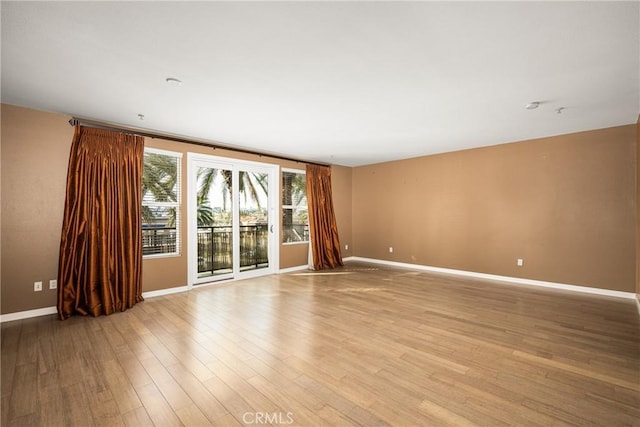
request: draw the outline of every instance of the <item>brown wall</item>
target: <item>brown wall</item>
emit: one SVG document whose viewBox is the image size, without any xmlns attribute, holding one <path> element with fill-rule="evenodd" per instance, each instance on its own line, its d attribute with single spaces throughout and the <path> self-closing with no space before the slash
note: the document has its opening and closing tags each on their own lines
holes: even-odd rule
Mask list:
<svg viewBox="0 0 640 427">
<path fill-rule="evenodd" d="M 64 203 L 66 175 L 73 128 L 68 124 L 69 116 L 32 110 L 3 104 L 1 108 L 1 190 L 0 228 L 2 257 L 0 262 L 1 298 L 0 310 L 2 314 L 47 307 L 56 306 L 56 291 L 48 289 L 48 280 L 56 278 L 60 235 Z M 187 285 L 187 264 L 185 255 L 176 257 L 143 260 L 143 292 Z M 183 183 L 186 190 L 186 151 L 190 151 L 276 164 L 288 168 L 304 170 L 306 164 L 290 161 L 282 161 L 254 155 L 234 153 L 230 151 L 184 144 L 166 140 L 146 138 L 145 146 L 183 152 Z M 335 167 L 333 171 L 333 186 L 336 197 L 335 205 L 340 233 L 350 237 L 351 231 L 350 168 Z M 280 245 L 280 269 L 307 265 L 307 244 Z M 35 293 L 32 286 L 34 281 L 44 281 L 43 291 Z M 183 205 L 183 218 L 186 218 L 186 201 Z M 183 236 L 186 236 L 186 222 L 183 222 Z"/>
<path fill-rule="evenodd" d="M 636 213 L 635 155 L 640 155 L 639 124 L 355 168 L 332 166 L 332 185 L 343 256 L 357 256 L 590 286 L 640 293 L 640 281 L 635 281 L 635 237 L 636 219 L 640 222 L 640 208 Z M 48 290 L 48 280 L 56 277 L 68 155 L 73 132 L 67 116 L 2 105 L 1 150 L 0 269 L 2 314 L 53 306 L 56 302 L 56 291 Z M 143 290 L 149 291 L 185 285 L 187 280 L 186 258 L 145 259 L 143 267 Z M 245 155 L 157 139 L 147 139 L 147 146 L 183 152 L 187 150 L 268 162 L 270 158 Z M 280 269 L 307 264 L 307 245 L 281 245 Z M 303 169 L 304 165 L 294 162 L 275 161 L 283 167 Z M 44 281 L 44 291 L 33 293 L 33 281 Z M 525 258 L 524 268 L 514 266 L 517 257 Z M 394 254 L 388 254 L 388 246 L 394 246 Z M 185 154 L 183 172 L 187 173 Z"/>
<path fill-rule="evenodd" d="M 637 222 L 636 233 L 636 297 L 640 302 L 640 115 L 639 115 L 636 127 L 636 218 Z"/>
<path fill-rule="evenodd" d="M 352 168 L 348 167 L 334 165 L 331 170 L 332 174 L 332 192 L 335 212 L 341 246 L 341 251 L 343 259 L 353 255 L 352 240 Z M 348 245 L 348 249 L 345 249 L 345 245 Z"/>
<path fill-rule="evenodd" d="M 1 133 L 1 173 L 2 211 L 1 308 L 2 314 L 56 305 L 56 290 L 48 290 L 48 280 L 57 278 L 57 267 L 65 194 L 66 175 L 73 129 L 67 122 L 69 117 L 10 106 L 2 104 L 1 109 L 2 122 Z M 35 293 L 32 286 L 35 281 L 43 281 L 43 291 Z"/>
<path fill-rule="evenodd" d="M 635 159 L 636 125 L 605 129 L 353 168 L 353 247 L 356 256 L 507 276 L 533 279 L 631 292 L 635 290 Z M 516 267 L 516 258 L 524 258 L 524 267 Z"/>
</svg>

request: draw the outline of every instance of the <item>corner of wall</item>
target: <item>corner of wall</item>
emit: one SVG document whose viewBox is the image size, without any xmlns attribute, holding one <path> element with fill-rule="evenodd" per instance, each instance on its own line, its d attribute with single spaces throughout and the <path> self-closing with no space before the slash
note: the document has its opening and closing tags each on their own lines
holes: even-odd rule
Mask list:
<svg viewBox="0 0 640 427">
<path fill-rule="evenodd" d="M 331 165 L 332 190 L 333 202 L 339 234 L 342 254 L 343 258 L 348 257 L 353 255 L 352 232 L 352 224 L 353 220 L 352 211 L 352 168 L 347 166 Z"/>
</svg>

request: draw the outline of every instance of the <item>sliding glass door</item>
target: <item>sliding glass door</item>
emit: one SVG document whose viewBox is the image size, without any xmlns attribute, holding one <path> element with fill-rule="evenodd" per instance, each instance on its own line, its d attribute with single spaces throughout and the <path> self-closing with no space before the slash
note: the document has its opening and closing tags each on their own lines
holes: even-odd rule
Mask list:
<svg viewBox="0 0 640 427">
<path fill-rule="evenodd" d="M 189 229 L 188 249 L 190 286 L 219 280 L 246 277 L 273 273 L 277 251 L 277 228 L 275 211 L 277 204 L 277 166 L 252 162 L 248 162 L 190 153 L 188 157 L 189 193 L 188 213 Z"/>
<path fill-rule="evenodd" d="M 210 278 L 214 276 L 221 276 L 226 277 L 233 273 L 233 231 L 234 227 L 233 218 L 233 185 L 232 178 L 233 172 L 229 165 L 221 165 L 205 162 L 199 162 L 194 165 L 197 185 L 195 189 L 196 202 L 197 246 L 194 252 L 197 258 L 197 279 Z"/>
<path fill-rule="evenodd" d="M 240 169 L 239 174 L 239 201 L 238 205 L 239 213 L 239 235 L 240 239 L 239 248 L 239 267 L 240 271 L 269 268 L 269 216 L 268 211 L 269 177 L 268 173 Z"/>
</svg>

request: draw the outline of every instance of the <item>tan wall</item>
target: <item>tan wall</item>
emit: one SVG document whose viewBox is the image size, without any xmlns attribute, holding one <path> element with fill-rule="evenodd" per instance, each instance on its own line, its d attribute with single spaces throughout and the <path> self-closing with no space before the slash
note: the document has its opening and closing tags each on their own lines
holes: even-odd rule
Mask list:
<svg viewBox="0 0 640 427">
<path fill-rule="evenodd" d="M 66 176 L 73 129 L 68 123 L 69 117 L 10 106 L 2 104 L 1 109 L 2 120 L 1 137 L 2 161 L 1 165 L 2 255 L 1 263 L 2 267 L 1 310 L 2 314 L 56 305 L 56 290 L 48 290 L 48 280 L 57 278 L 58 257 L 65 196 Z M 33 292 L 34 281 L 43 281 L 43 292 Z"/>
<path fill-rule="evenodd" d="M 359 256 L 621 290 L 640 293 L 640 282 L 635 283 L 635 227 L 640 215 L 635 206 L 635 144 L 639 144 L 637 126 L 633 125 L 356 168 L 332 166 L 332 185 L 343 256 Z M 68 155 L 73 133 L 67 116 L 2 105 L 1 116 L 1 256 L 1 314 L 52 306 L 56 305 L 56 291 L 48 290 L 48 280 L 56 278 Z M 143 290 L 148 291 L 186 285 L 186 258 L 145 259 L 143 267 Z M 303 164 L 229 152 L 156 139 L 147 139 L 147 146 L 179 151 L 201 152 L 265 162 L 273 161 L 287 168 L 304 169 Z M 281 245 L 280 269 L 307 264 L 307 245 Z M 44 281 L 44 291 L 33 293 L 33 281 Z M 524 268 L 515 267 L 516 257 L 525 258 Z M 389 245 L 395 248 L 393 255 L 388 253 Z M 186 155 L 183 170 L 186 174 Z"/>
<path fill-rule="evenodd" d="M 640 302 L 640 115 L 639 115 L 636 127 L 636 218 L 637 222 L 636 233 L 636 297 Z"/>
<path fill-rule="evenodd" d="M 606 129 L 353 168 L 353 247 L 356 256 L 500 275 L 526 278 L 631 292 L 635 290 L 635 161 L 636 125 Z M 516 258 L 524 258 L 524 267 L 516 267 Z"/>
<path fill-rule="evenodd" d="M 337 225 L 341 246 L 342 257 L 345 258 L 351 256 L 353 252 L 351 243 L 352 239 L 352 168 L 348 167 L 334 165 L 331 170 L 332 178 L 332 192 Z M 348 245 L 348 249 L 345 249 L 345 245 Z"/>
<path fill-rule="evenodd" d="M 52 306 L 56 306 L 56 291 L 48 289 L 48 280 L 56 278 L 60 236 L 64 204 L 67 167 L 73 129 L 68 123 L 68 116 L 37 111 L 3 104 L 1 112 L 2 125 L 1 134 L 1 225 L 1 298 L 0 311 L 4 314 Z M 143 260 L 143 292 L 187 285 L 187 262 L 185 256 Z M 287 168 L 304 170 L 306 164 L 290 161 L 273 160 L 267 157 L 245 154 L 158 139 L 146 138 L 145 146 L 183 152 L 183 182 L 186 190 L 186 152 L 190 151 L 276 164 Z M 350 168 L 336 167 L 333 173 L 333 187 L 337 197 L 335 206 L 341 234 L 351 237 Z M 307 244 L 280 246 L 280 268 L 286 268 L 307 265 Z M 44 291 L 33 293 L 33 281 L 44 281 Z M 186 218 L 186 201 L 183 205 L 183 218 Z M 186 236 L 186 221 L 181 232 Z"/>
</svg>

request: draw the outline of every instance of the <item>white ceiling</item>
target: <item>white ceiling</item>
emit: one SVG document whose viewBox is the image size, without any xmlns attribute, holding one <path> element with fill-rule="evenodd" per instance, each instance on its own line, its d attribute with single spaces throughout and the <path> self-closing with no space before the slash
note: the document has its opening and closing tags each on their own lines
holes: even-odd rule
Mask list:
<svg viewBox="0 0 640 427">
<path fill-rule="evenodd" d="M 636 123 L 640 109 L 640 2 L 585 2 L 370 2 L 1 2 L 2 28 L 2 102 L 191 138 L 315 161 L 353 166 L 625 124 Z M 178 88 L 164 82 L 168 76 L 184 81 Z M 542 101 L 536 111 L 523 108 L 530 101 Z"/>
</svg>

